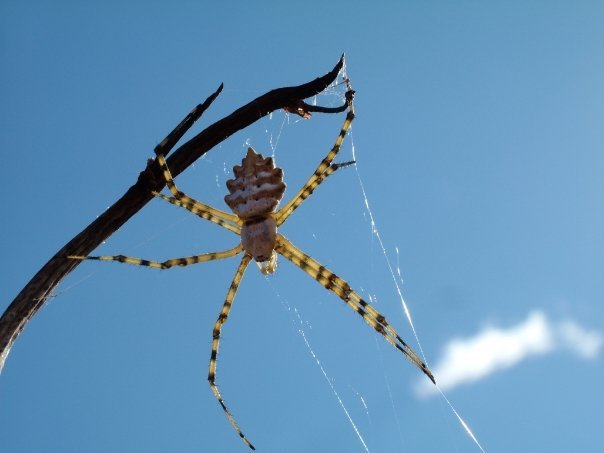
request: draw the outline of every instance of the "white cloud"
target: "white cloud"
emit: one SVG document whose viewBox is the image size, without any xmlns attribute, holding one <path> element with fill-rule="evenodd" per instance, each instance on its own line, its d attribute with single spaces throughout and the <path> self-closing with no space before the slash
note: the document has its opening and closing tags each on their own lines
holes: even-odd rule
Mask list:
<svg viewBox="0 0 604 453">
<path fill-rule="evenodd" d="M 558 331 L 561 337 L 561 340 L 565 345 L 573 350 L 585 359 L 594 359 L 598 354 L 600 349 L 604 343 L 604 339 L 601 333 L 593 331 L 587 331 L 573 321 L 564 321 L 558 327 Z"/>
<path fill-rule="evenodd" d="M 490 327 L 484 329 L 473 337 L 451 340 L 445 347 L 443 355 L 436 365 L 431 367 L 441 390 L 445 391 L 461 385 L 479 380 L 495 372 L 512 367 L 532 356 L 547 354 L 561 348 L 569 349 L 586 359 L 596 358 L 604 342 L 604 337 L 601 332 L 587 330 L 570 320 L 555 324 L 549 321 L 543 312 L 536 311 L 529 314 L 527 318 L 518 325 L 505 329 Z M 426 396 L 437 393 L 436 387 L 421 380 L 416 389 L 419 396 Z"/>
</svg>

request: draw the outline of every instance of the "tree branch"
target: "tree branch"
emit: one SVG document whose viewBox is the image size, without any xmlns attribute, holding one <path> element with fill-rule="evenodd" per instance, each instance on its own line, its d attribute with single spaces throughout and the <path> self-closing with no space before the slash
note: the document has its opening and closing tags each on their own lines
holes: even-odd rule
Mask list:
<svg viewBox="0 0 604 453">
<path fill-rule="evenodd" d="M 66 258 L 71 255 L 86 256 L 117 230 L 153 198 L 152 191 L 160 191 L 165 184 L 158 167 L 153 160 L 149 160 L 146 167 L 140 174 L 135 184 L 130 187 L 124 195 L 100 216 L 64 246 L 43 266 L 10 304 L 0 319 L 0 373 L 3 368 L 7 357 L 14 342 L 27 323 L 43 305 L 54 289 L 81 261 Z M 305 99 L 321 92 L 334 81 L 344 64 L 343 55 L 334 68 L 323 76 L 302 85 L 275 89 L 259 97 L 208 127 L 176 150 L 167 160 L 173 176 L 178 175 L 205 153 L 236 132 L 252 124 L 259 119 L 274 111 L 282 108 L 291 111 Z M 208 107 L 221 91 L 222 86 L 206 100 L 201 111 Z"/>
</svg>

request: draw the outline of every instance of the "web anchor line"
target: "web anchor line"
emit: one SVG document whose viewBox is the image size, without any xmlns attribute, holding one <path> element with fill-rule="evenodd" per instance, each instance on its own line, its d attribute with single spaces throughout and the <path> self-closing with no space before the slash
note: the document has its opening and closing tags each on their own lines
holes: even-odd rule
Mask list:
<svg viewBox="0 0 604 453">
<path fill-rule="evenodd" d="M 397 291 L 398 296 L 405 315 L 415 337 L 423 361 L 427 366 L 429 365 L 413 322 L 409 308 L 403 297 L 401 287 L 398 282 L 387 252 L 378 229 L 374 218 L 360 173 L 358 163 L 354 166 L 364 201 L 365 207 L 371 223 L 372 234 L 376 237 Z M 448 405 L 453 414 L 455 415 L 462 427 L 478 448 L 484 453 L 486 453 L 484 449 L 472 431 L 437 384 L 435 383 L 437 389 Z M 352 136 L 352 128 L 349 130 L 353 161 L 358 162 L 355 151 L 354 140 Z M 400 268 L 397 267 L 398 274 L 400 279 Z"/>
<path fill-rule="evenodd" d="M 305 332 L 304 327 L 304 322 L 300 313 L 296 307 L 292 308 L 287 300 L 274 286 L 267 275 L 265 278 L 282 304 L 290 314 L 292 323 L 297 332 L 301 337 L 316 366 L 317 366 L 332 391 L 334 396 L 363 447 L 366 453 L 370 453 L 369 448 L 359 428 L 354 421 L 350 413 L 346 407 L 333 382 L 332 378 L 330 377 L 318 356 L 313 349 Z M 291 314 L 293 310 L 296 319 Z"/>
</svg>

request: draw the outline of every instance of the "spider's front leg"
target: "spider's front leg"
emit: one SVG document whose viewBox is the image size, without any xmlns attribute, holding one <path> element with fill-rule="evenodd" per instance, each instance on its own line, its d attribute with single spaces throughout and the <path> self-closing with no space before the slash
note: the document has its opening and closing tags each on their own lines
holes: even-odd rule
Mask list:
<svg viewBox="0 0 604 453">
<path fill-rule="evenodd" d="M 108 256 L 68 256 L 69 259 L 84 260 L 117 261 L 117 262 L 143 266 L 159 269 L 168 269 L 175 266 L 180 266 L 182 267 L 194 264 L 232 257 L 240 253 L 244 249 L 240 243 L 239 245 L 231 249 L 225 251 L 208 253 L 186 257 L 169 259 L 161 262 L 122 255 Z"/>
<path fill-rule="evenodd" d="M 208 381 L 215 396 L 225 413 L 229 421 L 241 439 L 254 451 L 255 448 L 243 433 L 235 421 L 231 413 L 227 407 L 219 390 L 216 384 L 216 377 L 217 359 L 220 342 L 220 336 L 222 327 L 227 320 L 238 288 L 245 271 L 252 258 L 247 252 L 243 257 L 237 270 L 229 289 L 224 303 L 213 329 L 213 335 L 212 348 L 209 366 Z"/>
<path fill-rule="evenodd" d="M 406 343 L 388 322 L 385 317 L 376 310 L 355 291 L 351 288 L 349 284 L 311 257 L 296 247 L 282 235 L 278 233 L 276 251 L 290 261 L 303 270 L 325 288 L 334 293 L 339 297 L 351 308 L 361 316 L 364 320 L 425 374 L 435 384 L 434 376 L 420 357 Z"/>
</svg>

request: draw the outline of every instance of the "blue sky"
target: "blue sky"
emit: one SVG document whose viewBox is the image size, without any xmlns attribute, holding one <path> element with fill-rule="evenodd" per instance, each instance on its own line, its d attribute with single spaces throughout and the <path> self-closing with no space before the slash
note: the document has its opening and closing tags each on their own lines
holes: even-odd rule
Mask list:
<svg viewBox="0 0 604 453">
<path fill-rule="evenodd" d="M 358 164 L 331 177 L 281 229 L 291 241 L 339 274 L 380 310 L 417 351 L 419 347 L 405 315 L 385 255 L 411 312 L 423 352 L 445 394 L 488 452 L 600 452 L 604 441 L 603 283 L 604 9 L 600 2 L 393 2 L 369 6 L 359 2 L 203 5 L 198 2 L 108 2 L 97 4 L 2 1 L 0 5 L 0 119 L 5 196 L 0 249 L 3 255 L 0 276 L 3 309 L 54 253 L 127 190 L 135 180 L 155 146 L 190 109 L 224 82 L 225 90 L 195 128 L 195 132 L 270 89 L 305 82 L 328 71 L 344 51 L 356 98 L 357 117 L 342 149 L 342 162 L 355 155 Z M 238 262 L 233 259 L 162 272 L 114 263 L 85 262 L 68 277 L 19 338 L 0 377 L 0 435 L 3 452 L 245 451 L 213 397 L 206 380 L 212 329 Z M 223 334 L 217 379 L 228 405 L 259 451 L 276 452 L 470 452 L 481 451 L 462 428 L 445 399 L 427 388 L 424 377 L 337 299 L 283 259 L 276 274 L 268 279 L 249 267 Z M 278 112 L 228 139 L 176 179 L 185 193 L 224 209 L 225 182 L 249 145 L 274 157 L 285 173 L 289 195 L 306 180 L 336 138 L 344 116 L 315 115 L 309 122 Z M 162 259 L 225 249 L 236 245 L 234 235 L 155 199 L 96 252 Z M 338 105 L 342 90 L 333 89 L 315 100 L 322 105 Z"/>
</svg>

